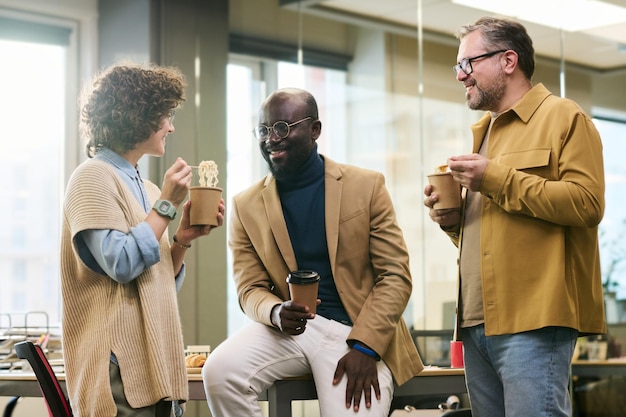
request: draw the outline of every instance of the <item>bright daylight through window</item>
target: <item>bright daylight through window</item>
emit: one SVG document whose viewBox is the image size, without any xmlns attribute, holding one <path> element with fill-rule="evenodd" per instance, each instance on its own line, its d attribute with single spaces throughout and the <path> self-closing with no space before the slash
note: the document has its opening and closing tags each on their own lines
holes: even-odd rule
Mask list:
<svg viewBox="0 0 626 417">
<path fill-rule="evenodd" d="M 64 178 L 63 174 L 66 108 L 66 67 L 66 48 L 61 46 L 10 41 L 0 39 L 0 54 L 4 63 L 11 65 L 0 65 L 0 89 L 4 99 L 0 101 L 0 113 L 2 117 L 3 151 L 0 155 L 0 170 L 2 195 L 5 199 L 5 218 L 10 219 L 0 230 L 0 269 L 4 274 L 0 296 L 0 327 L 8 327 L 9 314 L 14 315 L 14 321 L 29 311 L 43 311 L 48 314 L 50 325 L 56 325 L 60 320 L 59 247 L 60 213 Z M 32 317 L 35 322 L 43 320 Z"/>
</svg>

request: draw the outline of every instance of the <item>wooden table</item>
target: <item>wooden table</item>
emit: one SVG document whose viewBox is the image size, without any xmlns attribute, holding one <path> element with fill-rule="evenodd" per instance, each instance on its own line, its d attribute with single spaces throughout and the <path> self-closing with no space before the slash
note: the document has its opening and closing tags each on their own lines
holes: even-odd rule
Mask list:
<svg viewBox="0 0 626 417">
<path fill-rule="evenodd" d="M 464 373 L 463 369 L 428 367 L 418 376 L 413 378 L 394 390 L 394 399 L 407 399 L 407 405 L 411 403 L 410 399 L 418 396 L 458 394 L 466 392 Z M 263 394 L 259 396 L 259 400 L 267 400 L 269 404 L 268 411 L 269 417 L 291 417 L 291 402 L 297 400 L 313 400 L 318 398 L 313 379 L 296 379 L 294 380 L 279 380 Z"/>
<path fill-rule="evenodd" d="M 572 363 L 572 375 L 583 377 L 595 376 L 599 377 L 612 376 L 626 376 L 626 357 L 618 358 L 604 360 L 577 360 Z"/>
<path fill-rule="evenodd" d="M 415 377 L 403 385 L 395 389 L 394 399 L 415 397 L 419 395 L 456 394 L 466 392 L 463 369 L 437 368 L 427 367 L 419 376 Z M 284 380 L 278 381 L 265 392 L 259 396 L 259 400 L 268 402 L 269 417 L 286 417 L 291 416 L 291 402 L 297 400 L 307 400 L 318 399 L 313 379 L 304 379 Z M 41 397 L 35 374 L 16 371 L 9 372 L 0 371 L 0 396 Z M 206 400 L 201 374 L 190 374 L 188 378 L 190 400 Z M 57 374 L 57 377 L 65 390 L 65 374 Z"/>
<path fill-rule="evenodd" d="M 14 396 L 27 397 L 41 397 L 41 393 L 35 375 L 31 372 L 9 371 L 0 371 L 0 396 L 5 396 L 10 397 Z M 201 374 L 192 374 L 188 376 L 190 400 L 206 400 Z M 61 373 L 57 373 L 56 375 L 64 391 L 66 392 L 65 378 L 65 374 Z"/>
</svg>

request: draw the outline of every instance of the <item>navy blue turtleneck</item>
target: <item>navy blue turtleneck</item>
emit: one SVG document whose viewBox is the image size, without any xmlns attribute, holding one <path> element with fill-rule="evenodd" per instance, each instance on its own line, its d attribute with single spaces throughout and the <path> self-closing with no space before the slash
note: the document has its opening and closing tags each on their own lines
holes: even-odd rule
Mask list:
<svg viewBox="0 0 626 417">
<path fill-rule="evenodd" d="M 317 271 L 320 276 L 320 282 L 318 296 L 322 303 L 317 307 L 317 314 L 348 325 L 352 324 L 339 297 L 333 278 L 328 252 L 325 230 L 324 162 L 317 152 L 317 146 L 297 173 L 286 178 L 277 179 L 277 187 L 281 202 L 283 213 L 299 269 L 308 269 Z"/>
</svg>

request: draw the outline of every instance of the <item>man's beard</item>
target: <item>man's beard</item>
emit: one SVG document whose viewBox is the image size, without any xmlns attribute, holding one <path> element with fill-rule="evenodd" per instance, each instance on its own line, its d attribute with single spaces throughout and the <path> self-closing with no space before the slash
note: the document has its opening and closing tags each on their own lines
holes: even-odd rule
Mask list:
<svg viewBox="0 0 626 417">
<path fill-rule="evenodd" d="M 267 163 L 270 171 L 275 178 L 279 180 L 288 178 L 293 176 L 297 174 L 302 166 L 309 157 L 310 153 L 306 154 L 302 152 L 292 156 L 292 159 L 287 162 L 286 164 L 278 166 L 272 163 L 269 155 L 264 152 L 263 156 Z"/>
<path fill-rule="evenodd" d="M 272 174 L 275 178 L 279 180 L 288 178 L 292 176 L 297 173 L 299 167 L 295 167 L 291 165 L 282 166 L 278 167 L 273 164 L 268 160 L 268 166 Z"/>
<path fill-rule="evenodd" d="M 500 73 L 495 80 L 490 85 L 483 89 L 476 84 L 474 85 L 477 95 L 472 99 L 467 93 L 466 95 L 468 108 L 474 110 L 496 111 L 505 92 L 505 88 L 504 77 Z"/>
</svg>

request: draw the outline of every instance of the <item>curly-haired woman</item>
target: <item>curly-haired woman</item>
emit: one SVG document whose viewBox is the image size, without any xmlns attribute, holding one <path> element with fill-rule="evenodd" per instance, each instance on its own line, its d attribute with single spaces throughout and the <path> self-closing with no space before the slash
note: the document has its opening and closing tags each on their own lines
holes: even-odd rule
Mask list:
<svg viewBox="0 0 626 417">
<path fill-rule="evenodd" d="M 63 310 L 63 344 L 66 376 L 71 405 L 75 416 L 170 416 L 188 396 L 183 343 L 176 294 L 185 276 L 184 257 L 193 240 L 211 232 L 211 226 L 190 226 L 189 221 L 190 202 L 183 204 L 181 220 L 170 244 L 167 228 L 188 193 L 192 175 L 191 167 L 179 157 L 166 172 L 161 188 L 140 176 L 137 164 L 142 155 L 164 156 L 167 136 L 174 132 L 173 119 L 175 110 L 184 102 L 185 77 L 176 68 L 118 63 L 97 75 L 85 95 L 81 113 L 82 129 L 89 159 L 76 168 L 69 181 L 65 197 L 61 255 Z M 218 223 L 223 224 L 224 201 L 221 201 Z"/>
</svg>

